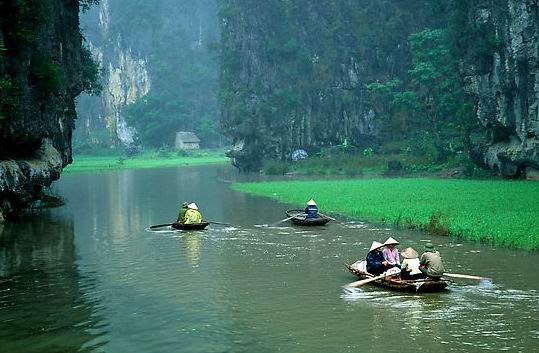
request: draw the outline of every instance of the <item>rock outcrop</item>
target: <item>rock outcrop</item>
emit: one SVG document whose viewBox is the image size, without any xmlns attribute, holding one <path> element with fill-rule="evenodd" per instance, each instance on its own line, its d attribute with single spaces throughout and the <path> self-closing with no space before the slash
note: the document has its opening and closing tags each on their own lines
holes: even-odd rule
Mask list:
<svg viewBox="0 0 539 353">
<path fill-rule="evenodd" d="M 381 127 L 365 88 L 365 84 L 406 75 L 411 60 L 408 36 L 434 21 L 428 2 L 363 1 L 361 6 L 353 0 L 333 1 L 326 0 L 314 1 L 299 0 L 292 3 L 273 0 L 254 2 L 235 0 L 220 0 L 222 63 L 221 79 L 222 123 L 223 132 L 233 141 L 234 146 L 229 153 L 234 165 L 243 170 L 258 170 L 264 159 L 287 159 L 295 149 L 302 148 L 311 153 L 325 147 L 349 143 L 361 149 L 376 145 Z"/>
<path fill-rule="evenodd" d="M 276 1 L 267 1 L 259 4 L 232 0 L 221 1 L 221 26 L 223 55 L 221 79 L 222 115 L 222 127 L 224 134 L 233 141 L 233 147 L 228 154 L 235 166 L 246 171 L 259 169 L 263 159 L 289 157 L 296 148 L 312 149 L 323 146 L 337 145 L 347 137 L 359 145 L 364 137 L 376 135 L 377 128 L 372 110 L 360 94 L 362 67 L 348 49 L 328 56 L 328 44 L 345 48 L 346 30 L 337 31 L 329 42 L 326 37 L 337 16 L 347 16 L 335 8 L 332 13 L 321 0 L 320 4 L 301 2 L 294 6 Z"/>
<path fill-rule="evenodd" d="M 92 97 L 83 94 L 77 102 L 78 122 L 74 137 L 74 146 L 84 148 L 99 145 L 103 147 L 120 147 L 138 143 L 148 146 L 160 147 L 166 144 L 173 146 L 175 131 L 196 131 L 205 145 L 213 145 L 201 126 L 215 125 L 219 115 L 217 102 L 218 64 L 209 51 L 209 45 L 218 38 L 217 12 L 214 0 L 183 1 L 169 0 L 155 0 L 151 2 L 139 3 L 128 0 L 101 0 L 99 5 L 93 8 L 81 17 L 81 23 L 87 41 L 101 64 L 103 90 L 100 97 Z M 155 138 L 151 140 L 147 136 L 152 129 L 160 129 Z"/>
<path fill-rule="evenodd" d="M 59 178 L 62 168 L 71 162 L 71 138 L 76 116 L 74 99 L 84 88 L 84 78 L 81 72 L 83 58 L 79 28 L 79 2 L 71 0 L 56 0 L 48 1 L 38 0 L 29 2 L 17 2 L 5 1 L 0 3 L 0 82 L 1 86 L 0 139 L 0 220 L 14 213 L 42 196 L 43 189 Z"/>
<path fill-rule="evenodd" d="M 465 61 L 463 73 L 468 91 L 473 94 L 477 103 L 477 116 L 485 128 L 487 135 L 486 141 L 477 148 L 474 155 L 477 161 L 497 171 L 503 175 L 513 177 L 522 176 L 534 170 L 539 170 L 539 0 L 504 0 L 502 1 L 477 1 L 470 9 L 468 27 L 472 30 L 482 28 L 489 30 L 475 32 L 475 39 L 467 49 L 471 53 L 479 41 L 484 41 L 486 36 L 490 36 L 495 44 L 490 52 L 468 57 Z"/>
<path fill-rule="evenodd" d="M 124 108 L 128 105 L 145 96 L 151 90 L 151 82 L 145 55 L 140 53 L 135 54 L 122 38 L 122 33 L 111 32 L 111 12 L 109 0 L 101 0 L 99 6 L 92 9 L 83 15 L 81 19 L 81 25 L 85 30 L 86 38 L 93 53 L 101 67 L 102 82 L 104 88 L 100 97 L 82 94 L 77 103 L 77 109 L 79 120 L 74 138 L 78 140 L 88 140 L 89 144 L 102 143 L 109 146 L 113 146 L 118 144 L 129 145 L 133 144 L 136 131 L 128 125 L 125 119 Z M 100 131 L 108 132 L 98 137 L 102 140 L 91 136 Z M 92 137 L 96 141 L 91 141 Z"/>
<path fill-rule="evenodd" d="M 460 81 L 475 104 L 477 119 L 481 122 L 482 130 L 471 139 L 464 135 L 467 150 L 478 164 L 493 169 L 506 176 L 521 176 L 539 168 L 539 20 L 537 0 L 454 0 L 446 2 L 412 1 L 401 2 L 364 0 L 359 7 L 356 1 L 296 1 L 292 3 L 269 0 L 262 4 L 237 0 L 220 0 L 223 56 L 221 77 L 222 125 L 224 133 L 235 142 L 229 154 L 240 169 L 248 170 L 259 169 L 263 159 L 286 159 L 296 147 L 311 150 L 347 142 L 362 148 L 373 146 L 379 139 L 391 140 L 380 109 L 370 97 L 366 85 L 370 83 L 384 83 L 394 79 L 410 90 L 410 70 L 411 65 L 410 35 L 428 28 L 450 29 L 452 38 L 447 43 L 459 42 L 456 46 L 448 46 L 460 59 Z M 380 102 L 396 126 L 400 123 L 398 112 L 388 113 L 389 99 Z M 445 113 L 450 124 L 458 124 L 455 112 Z M 420 123 L 411 128 L 422 130 Z M 410 129 L 403 123 L 402 130 Z M 399 136 L 406 139 L 406 132 Z"/>
</svg>

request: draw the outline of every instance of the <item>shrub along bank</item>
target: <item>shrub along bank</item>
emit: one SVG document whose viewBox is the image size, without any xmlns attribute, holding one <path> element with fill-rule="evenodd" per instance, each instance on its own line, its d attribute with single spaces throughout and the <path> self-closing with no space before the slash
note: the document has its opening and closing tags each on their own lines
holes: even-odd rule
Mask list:
<svg viewBox="0 0 539 353">
<path fill-rule="evenodd" d="M 404 178 L 394 179 L 363 179 L 320 181 L 294 181 L 234 184 L 234 189 L 299 205 L 304 205 L 307 200 L 314 198 L 322 211 L 338 213 L 352 217 L 428 231 L 433 234 L 452 235 L 467 239 L 488 242 L 496 245 L 529 249 L 539 249 L 539 182 L 533 181 L 479 180 Z"/>
</svg>

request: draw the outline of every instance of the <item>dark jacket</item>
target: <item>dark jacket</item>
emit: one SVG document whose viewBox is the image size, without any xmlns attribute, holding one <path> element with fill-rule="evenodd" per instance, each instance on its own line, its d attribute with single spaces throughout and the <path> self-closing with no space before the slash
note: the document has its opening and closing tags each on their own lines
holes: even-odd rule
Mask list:
<svg viewBox="0 0 539 353">
<path fill-rule="evenodd" d="M 304 210 L 307 215 L 306 214 L 306 218 L 317 218 L 318 216 L 318 207 L 314 205 L 308 205 Z"/>
<path fill-rule="evenodd" d="M 366 258 L 367 264 L 367 272 L 368 272 L 374 275 L 379 275 L 383 273 L 386 268 L 383 266 L 382 262 L 385 261 L 384 258 L 383 253 L 380 251 L 373 251 L 369 252 Z"/>
</svg>

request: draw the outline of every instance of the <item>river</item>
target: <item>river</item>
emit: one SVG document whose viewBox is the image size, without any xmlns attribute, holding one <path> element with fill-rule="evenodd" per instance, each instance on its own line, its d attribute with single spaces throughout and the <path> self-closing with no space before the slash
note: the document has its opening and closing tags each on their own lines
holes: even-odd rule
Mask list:
<svg viewBox="0 0 539 353">
<path fill-rule="evenodd" d="M 432 238 L 449 272 L 492 277 L 492 283 L 455 279 L 447 292 L 416 295 L 392 292 L 369 285 L 347 295 L 340 286 L 357 279 L 346 271 L 344 264 L 364 256 L 373 240 L 383 241 L 390 235 L 399 240 L 402 247 L 411 246 L 420 250 L 428 236 L 414 231 L 392 230 L 359 221 L 332 222 L 327 227 L 301 228 L 285 223 L 278 227 L 264 226 L 283 218 L 289 205 L 236 192 L 229 188 L 230 182 L 240 178 L 231 167 L 214 166 L 132 170 L 87 174 L 64 175 L 54 189 L 67 200 L 65 207 L 35 211 L 17 222 L 0 225 L 0 351 L 8 353 L 53 352 L 163 353 L 280 352 L 477 352 L 490 351 L 535 352 L 539 346 L 539 284 L 537 272 L 539 253 L 505 249 L 440 237 Z M 176 218 L 180 203 L 194 200 L 207 220 L 231 223 L 235 226 L 212 225 L 203 232 L 147 231 L 148 225 L 166 223 Z"/>
</svg>

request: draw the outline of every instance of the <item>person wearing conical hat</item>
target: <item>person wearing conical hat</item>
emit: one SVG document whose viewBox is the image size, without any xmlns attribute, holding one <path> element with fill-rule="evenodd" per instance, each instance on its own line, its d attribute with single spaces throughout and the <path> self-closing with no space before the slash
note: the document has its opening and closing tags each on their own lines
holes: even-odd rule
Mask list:
<svg viewBox="0 0 539 353">
<path fill-rule="evenodd" d="M 391 267 L 400 267 L 400 262 L 399 253 L 396 247 L 399 243 L 398 241 L 391 237 L 389 237 L 384 243 L 385 247 L 383 251 L 383 255 L 385 260 L 388 262 Z"/>
<path fill-rule="evenodd" d="M 420 271 L 424 274 L 433 279 L 439 279 L 444 273 L 445 269 L 439 252 L 435 250 L 434 245 L 430 242 L 425 243 L 425 250 L 420 259 Z"/>
<path fill-rule="evenodd" d="M 379 275 L 389 268 L 389 264 L 384 258 L 383 253 L 379 250 L 385 245 L 377 241 L 373 241 L 369 251 L 366 258 L 367 265 L 366 266 L 367 272 L 374 275 Z"/>
<path fill-rule="evenodd" d="M 187 205 L 187 209 L 180 223 L 185 224 L 201 223 L 202 221 L 202 216 L 198 209 L 197 205 L 195 203 L 191 203 Z"/>
<path fill-rule="evenodd" d="M 177 218 L 177 222 L 181 222 L 185 214 L 188 209 L 188 204 L 187 202 L 183 202 L 179 213 Z"/>
<path fill-rule="evenodd" d="M 304 211 L 306 214 L 306 218 L 317 218 L 319 217 L 317 204 L 316 203 L 313 199 L 310 199 L 307 203 L 307 205 Z"/>
<path fill-rule="evenodd" d="M 420 263 L 417 252 L 413 248 L 409 247 L 399 252 L 403 259 L 401 265 L 401 279 L 406 280 L 410 280 L 422 278 L 424 277 L 423 273 L 419 270 Z"/>
</svg>

